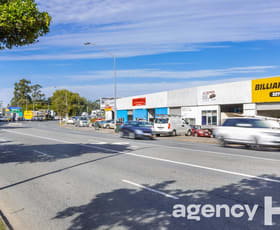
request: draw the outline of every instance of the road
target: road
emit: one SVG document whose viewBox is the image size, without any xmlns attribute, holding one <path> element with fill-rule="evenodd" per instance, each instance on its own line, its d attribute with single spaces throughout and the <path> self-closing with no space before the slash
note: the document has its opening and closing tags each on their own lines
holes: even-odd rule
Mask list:
<svg viewBox="0 0 280 230">
<path fill-rule="evenodd" d="M 33 230 L 120 229 L 201 229 L 205 230 L 224 229 L 280 229 L 280 215 L 273 216 L 273 226 L 264 226 L 264 196 L 272 196 L 274 206 L 280 207 L 280 152 L 275 150 L 259 151 L 254 151 L 237 147 L 224 148 L 211 144 L 193 143 L 162 138 L 157 140 L 138 140 L 122 139 L 113 134 L 98 133 L 91 131 L 75 130 L 60 128 L 56 122 L 29 122 L 17 125 L 0 125 L 0 208 L 9 219 L 16 230 Z M 243 217 L 236 218 L 232 216 L 226 217 L 227 212 L 221 213 L 221 217 L 205 217 L 200 213 L 195 215 L 200 217 L 199 221 L 182 216 L 177 218 L 172 216 L 175 204 L 187 205 L 194 204 L 199 205 L 212 204 L 213 206 L 225 204 L 231 207 L 237 204 L 243 205 L 248 204 L 252 209 L 254 205 L 259 205 L 254 218 L 249 222 L 246 212 Z"/>
</svg>

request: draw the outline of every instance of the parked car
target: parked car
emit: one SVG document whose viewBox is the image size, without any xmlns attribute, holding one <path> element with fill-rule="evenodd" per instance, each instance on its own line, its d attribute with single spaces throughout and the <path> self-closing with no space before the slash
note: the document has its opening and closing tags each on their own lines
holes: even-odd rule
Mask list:
<svg viewBox="0 0 280 230">
<path fill-rule="evenodd" d="M 132 139 L 141 138 L 148 138 L 152 139 L 153 137 L 152 127 L 151 123 L 142 121 L 128 121 L 130 122 L 126 122 L 125 124 L 121 126 L 119 131 L 120 135 L 120 137 L 127 137 Z"/>
<path fill-rule="evenodd" d="M 181 135 L 186 135 L 190 136 L 192 133 L 191 126 L 190 126 L 186 123 L 184 119 L 183 119 L 179 116 L 171 116 L 167 117 L 164 117 L 156 118 L 154 122 L 153 129 L 153 133 L 157 134 L 156 135 L 156 136 L 160 136 L 161 134 L 166 135 L 174 135 L 172 136 Z"/>
<path fill-rule="evenodd" d="M 192 128 L 192 136 L 199 137 L 212 137 L 212 133 L 209 129 L 205 128 L 203 128 L 200 126 L 191 126 Z"/>
<path fill-rule="evenodd" d="M 9 121 L 8 118 L 8 117 L 1 115 L 0 116 L 0 122 L 5 122 Z"/>
<path fill-rule="evenodd" d="M 89 121 L 87 117 L 80 117 L 76 120 L 75 125 L 77 127 L 88 127 L 89 125 Z"/>
<path fill-rule="evenodd" d="M 270 125 L 264 120 L 255 118 L 229 118 L 224 121 L 223 126 L 217 127 L 214 131 L 214 135 L 219 141 L 222 146 L 229 144 L 243 144 L 249 147 L 256 149 L 260 149 L 265 146 L 280 147 L 280 129 L 272 129 Z"/>
<path fill-rule="evenodd" d="M 71 118 L 67 120 L 67 124 L 75 124 L 77 118 L 75 117 L 71 117 Z"/>
<path fill-rule="evenodd" d="M 102 128 L 103 128 L 103 125 L 105 121 L 103 120 L 96 120 L 93 126 L 93 127 Z"/>
<path fill-rule="evenodd" d="M 110 120 L 106 120 L 108 121 L 104 121 L 103 126 L 103 128 L 112 129 L 116 128 L 115 127 L 114 121 Z"/>
</svg>

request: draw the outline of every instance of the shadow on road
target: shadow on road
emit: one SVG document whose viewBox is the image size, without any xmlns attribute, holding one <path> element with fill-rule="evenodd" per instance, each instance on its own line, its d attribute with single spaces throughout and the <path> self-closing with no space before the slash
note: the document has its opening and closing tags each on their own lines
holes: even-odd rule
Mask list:
<svg viewBox="0 0 280 230">
<path fill-rule="evenodd" d="M 108 154 L 113 155 L 122 152 L 135 151 L 128 145 L 124 145 L 120 144 L 116 145 L 112 144 L 46 144 L 34 145 L 12 144 L 7 144 L 3 145 L 0 145 L 0 164 L 11 163 L 25 163 L 48 162 L 52 162 L 61 159 L 76 157 L 80 156 L 84 154 L 96 154 L 94 153 L 103 154 Z"/>
<path fill-rule="evenodd" d="M 83 205 L 70 207 L 58 213 L 53 219 L 59 219 L 72 218 L 71 226 L 67 230 L 76 230 L 81 229 L 86 230 L 109 229 L 126 229 L 130 230 L 141 229 L 164 229 L 177 230 L 181 229 L 202 230 L 241 230 L 280 229 L 280 218 L 276 214 L 273 218 L 274 226 L 264 226 L 264 196 L 273 196 L 273 206 L 280 207 L 280 184 L 253 179 L 243 179 L 239 183 L 235 183 L 209 190 L 183 190 L 179 189 L 175 190 L 169 188 L 176 181 L 167 181 L 153 185 L 145 185 L 180 198 L 179 200 L 170 199 L 150 192 L 143 189 L 132 189 L 124 188 L 105 193 L 101 193 L 92 199 L 90 203 Z M 174 204 L 181 204 L 185 205 L 194 204 L 212 204 L 215 206 L 219 204 L 226 204 L 231 207 L 236 204 L 248 204 L 252 210 L 255 204 L 260 205 L 253 220 L 248 222 L 248 214 L 241 218 L 225 217 L 225 212 L 221 212 L 221 218 L 214 217 L 210 218 L 201 217 L 201 221 L 189 220 L 183 217 L 179 218 L 175 218 L 171 216 Z M 280 178 L 272 175 L 260 175 L 260 177 L 268 177 L 276 180 L 280 180 Z M 125 183 L 123 187 L 128 187 Z"/>
</svg>

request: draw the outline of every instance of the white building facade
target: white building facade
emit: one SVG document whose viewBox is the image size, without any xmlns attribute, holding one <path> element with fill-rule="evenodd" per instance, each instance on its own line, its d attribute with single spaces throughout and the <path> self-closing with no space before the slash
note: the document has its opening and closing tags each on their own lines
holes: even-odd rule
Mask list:
<svg viewBox="0 0 280 230">
<path fill-rule="evenodd" d="M 233 116 L 268 116 L 280 118 L 280 77 L 268 78 L 244 81 L 205 86 L 168 91 L 144 95 L 121 98 L 117 100 L 117 119 L 125 122 L 129 120 L 143 120 L 152 121 L 157 117 L 168 114 L 173 115 L 179 115 L 193 125 L 202 125 L 213 126 L 220 125 L 225 118 Z"/>
</svg>

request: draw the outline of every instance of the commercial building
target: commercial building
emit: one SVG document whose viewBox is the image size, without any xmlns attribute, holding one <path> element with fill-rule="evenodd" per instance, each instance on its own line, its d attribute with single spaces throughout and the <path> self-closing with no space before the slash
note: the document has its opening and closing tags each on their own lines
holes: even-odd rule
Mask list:
<svg viewBox="0 0 280 230">
<path fill-rule="evenodd" d="M 267 78 L 243 81 L 212 85 L 195 87 L 149 94 L 122 98 L 117 99 L 117 119 L 125 122 L 129 120 L 144 120 L 151 121 L 157 117 L 168 114 L 171 115 L 179 115 L 183 118 L 189 121 L 189 124 L 213 126 L 221 124 L 226 117 L 237 116 L 264 116 L 280 118 L 280 77 Z"/>
</svg>

